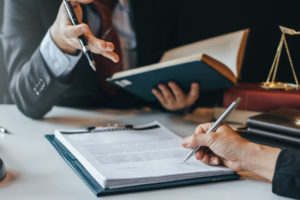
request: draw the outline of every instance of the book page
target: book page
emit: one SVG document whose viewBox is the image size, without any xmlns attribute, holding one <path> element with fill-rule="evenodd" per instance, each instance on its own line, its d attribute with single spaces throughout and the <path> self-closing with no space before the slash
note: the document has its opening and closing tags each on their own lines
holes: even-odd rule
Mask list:
<svg viewBox="0 0 300 200">
<path fill-rule="evenodd" d="M 242 42 L 245 31 L 243 30 L 223 35 L 202 41 L 197 42 L 179 47 L 168 51 L 164 54 L 160 62 L 163 62 L 175 59 L 199 55 L 203 53 L 208 55 L 221 62 L 227 66 L 231 70 L 235 76 L 238 76 L 237 66 L 239 50 Z"/>
<path fill-rule="evenodd" d="M 204 176 L 209 176 L 221 174 L 229 174 L 234 172 L 224 167 L 214 167 L 206 165 L 194 159 L 189 160 L 186 164 L 181 163 L 190 150 L 184 149 L 181 145 L 181 138 L 162 126 L 161 124 L 159 128 L 149 130 L 137 131 L 132 130 L 107 132 L 84 134 L 77 134 L 67 135 L 56 132 L 55 137 L 61 141 L 84 166 L 100 184 L 104 187 L 114 188 L 131 186 L 135 185 L 192 178 Z"/>
</svg>

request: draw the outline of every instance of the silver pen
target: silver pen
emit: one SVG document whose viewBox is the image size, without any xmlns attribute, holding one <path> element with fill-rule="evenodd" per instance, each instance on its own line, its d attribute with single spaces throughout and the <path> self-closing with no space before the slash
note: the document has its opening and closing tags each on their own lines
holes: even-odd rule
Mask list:
<svg viewBox="0 0 300 200">
<path fill-rule="evenodd" d="M 3 127 L 0 126 L 0 134 L 4 134 L 9 133 L 8 130 Z"/>
<path fill-rule="evenodd" d="M 88 44 L 84 35 L 82 35 L 78 37 L 80 44 L 82 48 L 82 50 L 86 57 L 88 61 L 90 66 L 91 66 L 94 71 L 96 71 L 96 65 L 94 60 L 93 55 L 89 48 L 88 49 Z M 63 2 L 69 16 L 70 20 L 74 26 L 79 24 L 78 18 L 77 17 L 69 0 L 63 0 Z"/>
<path fill-rule="evenodd" d="M 240 103 L 241 99 L 239 96 L 235 101 L 231 103 L 231 104 L 223 113 L 211 127 L 205 134 L 209 134 L 211 132 L 215 131 L 223 122 L 230 113 L 235 110 L 235 109 L 238 105 Z M 183 162 L 184 163 L 190 159 L 193 155 L 194 153 L 200 149 L 200 146 L 198 146 L 190 151 L 189 153 L 185 158 Z"/>
</svg>

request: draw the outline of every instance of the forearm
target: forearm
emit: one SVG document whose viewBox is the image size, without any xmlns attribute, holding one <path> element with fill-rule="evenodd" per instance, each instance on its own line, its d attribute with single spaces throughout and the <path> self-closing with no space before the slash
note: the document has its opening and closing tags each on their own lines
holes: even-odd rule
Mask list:
<svg viewBox="0 0 300 200">
<path fill-rule="evenodd" d="M 19 70 L 15 70 L 12 72 L 11 79 L 9 83 L 9 91 L 11 96 L 13 100 L 17 105 L 20 110 L 26 115 L 32 118 L 38 119 L 43 117 L 52 107 L 56 103 L 58 99 L 66 90 L 69 86 L 69 84 L 61 82 L 55 79 L 48 69 L 40 53 L 39 49 L 37 49 L 29 60 L 21 66 L 20 66 Z"/>
<path fill-rule="evenodd" d="M 50 70 L 40 51 L 41 42 L 51 24 L 57 9 L 54 2 L 49 3 L 49 10 L 46 9 L 48 3 L 31 0 L 26 1 L 18 0 L 7 1 L 4 8 L 5 12 L 4 22 L 2 27 L 3 35 L 1 38 L 3 46 L 4 60 L 4 65 L 8 74 L 9 80 L 9 89 L 10 95 L 21 111 L 26 115 L 32 118 L 42 118 L 52 107 L 58 100 L 70 85 L 70 80 L 69 75 L 67 81 L 58 79 Z M 47 16 L 47 21 L 43 20 L 43 18 L 37 16 Z M 52 56 L 58 59 L 55 54 Z"/>
<path fill-rule="evenodd" d="M 273 180 L 274 173 L 277 159 L 281 150 L 281 149 L 271 147 L 263 145 L 252 143 L 249 142 L 246 147 L 245 146 L 244 152 L 242 155 L 242 168 L 248 171 L 250 171 L 263 177 L 271 181 Z"/>
</svg>

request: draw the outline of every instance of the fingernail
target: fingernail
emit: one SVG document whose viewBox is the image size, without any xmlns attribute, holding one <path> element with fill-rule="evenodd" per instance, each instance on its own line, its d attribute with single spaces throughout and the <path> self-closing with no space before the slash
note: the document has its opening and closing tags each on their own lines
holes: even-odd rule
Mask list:
<svg viewBox="0 0 300 200">
<path fill-rule="evenodd" d="M 217 158 L 213 158 L 212 163 L 213 161 L 213 164 L 217 165 L 218 163 L 218 159 Z"/>
</svg>

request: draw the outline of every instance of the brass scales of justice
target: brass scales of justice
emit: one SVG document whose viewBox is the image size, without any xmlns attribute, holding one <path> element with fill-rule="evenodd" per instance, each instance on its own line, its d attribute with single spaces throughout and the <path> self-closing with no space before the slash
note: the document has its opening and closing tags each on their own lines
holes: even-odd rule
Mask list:
<svg viewBox="0 0 300 200">
<path fill-rule="evenodd" d="M 281 26 L 279 26 L 280 29 L 282 33 L 280 41 L 277 50 L 274 60 L 267 78 L 266 82 L 262 82 L 261 85 L 262 88 L 276 90 L 285 90 L 287 91 L 292 90 L 296 90 L 300 89 L 300 87 L 299 83 L 291 57 L 286 38 L 285 36 L 286 34 L 294 36 L 295 35 L 300 35 L 300 31 L 298 31 L 298 32 L 293 29 L 288 28 Z M 280 58 L 282 51 L 283 46 L 284 44 L 287 53 L 290 64 L 295 82 L 295 85 L 294 83 L 280 82 L 275 82 L 276 77 L 279 64 Z"/>
</svg>

